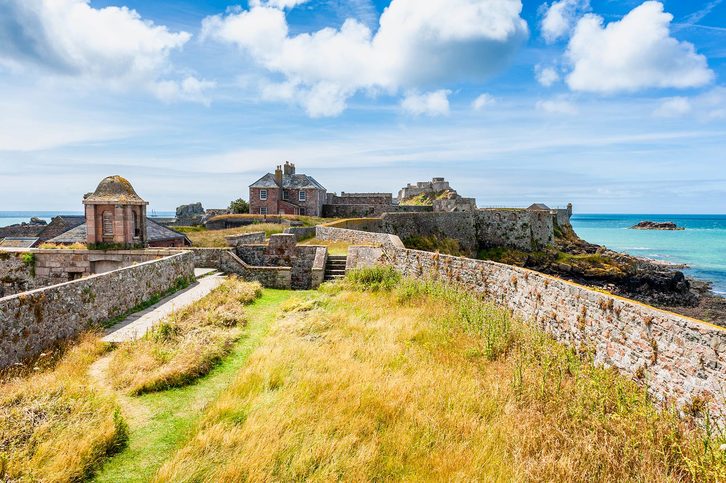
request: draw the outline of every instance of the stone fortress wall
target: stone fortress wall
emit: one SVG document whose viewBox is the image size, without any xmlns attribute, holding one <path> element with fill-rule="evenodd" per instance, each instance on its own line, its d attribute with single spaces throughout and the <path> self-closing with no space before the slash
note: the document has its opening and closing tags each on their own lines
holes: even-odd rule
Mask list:
<svg viewBox="0 0 726 483">
<path fill-rule="evenodd" d="M 9 366 L 37 356 L 42 352 L 60 342 L 77 336 L 84 331 L 97 327 L 127 312 L 155 296 L 164 293 L 183 282 L 191 281 L 194 276 L 194 262 L 192 253 L 184 252 L 77 280 L 0 298 L 0 368 Z"/>
<path fill-rule="evenodd" d="M 394 242 L 377 246 L 351 247 L 348 256 L 348 269 L 384 264 L 391 266 L 404 275 L 420 278 L 431 278 L 460 285 L 510 309 L 514 314 L 544 330 L 558 341 L 592 354 L 596 363 L 615 368 L 647 387 L 650 393 L 662 404 L 674 403 L 680 408 L 698 398 L 706 400 L 713 416 L 726 423 L 726 330 L 710 324 L 651 307 L 631 300 L 596 291 L 589 288 L 523 268 L 491 262 L 406 249 Z M 354 235 L 327 230 L 329 240 L 342 233 L 341 240 L 348 241 Z"/>
</svg>

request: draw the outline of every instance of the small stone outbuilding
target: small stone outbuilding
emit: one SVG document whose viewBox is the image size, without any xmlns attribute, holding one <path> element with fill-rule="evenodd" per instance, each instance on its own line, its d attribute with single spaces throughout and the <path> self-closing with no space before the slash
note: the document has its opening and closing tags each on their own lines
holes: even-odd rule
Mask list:
<svg viewBox="0 0 726 483">
<path fill-rule="evenodd" d="M 135 191 L 129 181 L 119 175 L 107 177 L 100 182 L 95 192 L 84 197 L 87 236 L 86 240 L 89 245 L 94 244 L 106 243 L 129 246 L 146 246 L 147 240 L 146 208 L 148 204 Z"/>
</svg>

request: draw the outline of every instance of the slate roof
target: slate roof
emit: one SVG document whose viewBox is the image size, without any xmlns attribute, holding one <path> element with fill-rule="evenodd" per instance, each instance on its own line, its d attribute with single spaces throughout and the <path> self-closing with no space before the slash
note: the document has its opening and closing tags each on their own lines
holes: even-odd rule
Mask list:
<svg viewBox="0 0 726 483">
<path fill-rule="evenodd" d="M 293 175 L 283 175 L 282 187 L 286 189 L 310 189 L 327 190 L 323 186 L 312 177 L 304 174 L 295 174 Z M 278 188 L 273 172 L 267 174 L 251 185 L 250 188 Z"/>
<path fill-rule="evenodd" d="M 191 246 L 191 242 L 185 234 L 173 230 L 157 223 L 150 218 L 147 218 L 147 231 L 148 243 L 179 239 L 184 239 L 186 245 Z M 87 239 L 87 231 L 85 223 L 84 223 L 50 240 L 51 243 L 67 244 L 80 243 L 86 243 Z"/>
<path fill-rule="evenodd" d="M 0 240 L 0 248 L 30 248 L 34 246 L 39 240 L 38 238 L 14 237 L 8 237 Z"/>
<path fill-rule="evenodd" d="M 136 192 L 130 182 L 121 176 L 115 175 L 106 178 L 101 181 L 94 193 L 84 197 L 84 204 L 110 203 L 133 204 L 147 204 Z"/>
<path fill-rule="evenodd" d="M 48 226 L 46 225 L 25 224 L 23 225 L 18 224 L 5 227 L 0 227 L 0 239 L 8 237 L 38 237 L 41 232 Z"/>
<path fill-rule="evenodd" d="M 85 224 L 85 216 L 56 216 L 52 220 L 38 236 L 43 241 L 47 241 L 68 231 L 80 225 Z"/>
</svg>

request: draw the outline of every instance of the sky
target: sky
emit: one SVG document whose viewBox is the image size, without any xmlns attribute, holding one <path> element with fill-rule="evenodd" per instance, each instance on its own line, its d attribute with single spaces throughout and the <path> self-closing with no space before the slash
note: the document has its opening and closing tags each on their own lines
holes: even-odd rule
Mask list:
<svg viewBox="0 0 726 483">
<path fill-rule="evenodd" d="M 247 186 L 285 160 L 296 163 L 298 171 L 312 175 L 331 192 L 396 192 L 407 183 L 444 175 L 461 195 L 475 197 L 480 206 L 526 206 L 536 201 L 559 207 L 571 202 L 579 213 L 726 213 L 726 1 L 555 0 L 550 2 L 509 0 L 251 0 L 242 3 L 217 0 L 0 0 L 0 210 L 80 210 L 82 197 L 105 176 L 119 174 L 128 178 L 153 210 L 164 211 L 199 200 L 208 208 L 219 208 L 248 193 Z"/>
</svg>

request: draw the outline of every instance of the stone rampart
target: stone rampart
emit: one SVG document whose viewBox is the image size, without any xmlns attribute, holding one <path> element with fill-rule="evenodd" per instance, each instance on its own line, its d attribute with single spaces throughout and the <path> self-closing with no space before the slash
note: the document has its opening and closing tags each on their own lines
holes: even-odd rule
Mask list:
<svg viewBox="0 0 726 483">
<path fill-rule="evenodd" d="M 228 246 L 232 247 L 236 247 L 242 245 L 260 244 L 265 242 L 265 232 L 254 232 L 256 233 L 251 233 L 228 236 L 225 237 Z"/>
<path fill-rule="evenodd" d="M 290 227 L 285 229 L 284 234 L 293 234 L 298 242 L 313 238 L 315 237 L 316 233 L 316 227 L 312 226 L 313 227 Z"/>
<path fill-rule="evenodd" d="M 254 266 L 247 263 L 237 256 L 233 248 L 194 248 L 189 250 L 191 253 L 194 261 L 194 265 L 199 268 L 213 268 L 228 274 L 234 274 L 239 276 L 246 280 L 253 281 L 258 281 L 266 288 L 291 289 L 291 267 Z M 253 246 L 244 246 L 245 249 Z"/>
<path fill-rule="evenodd" d="M 615 368 L 647 387 L 652 395 L 663 404 L 674 403 L 680 408 L 698 398 L 707 400 L 713 415 L 726 422 L 726 329 L 658 309 L 631 300 L 603 293 L 553 277 L 522 268 L 490 262 L 397 248 L 388 245 L 380 248 L 354 247 L 349 251 L 348 269 L 377 264 L 389 264 L 403 274 L 417 278 L 425 277 L 455 283 L 509 308 L 518 316 L 537 325 L 559 341 L 592 354 L 596 363 Z"/>
<path fill-rule="evenodd" d="M 111 251 L 89 250 L 16 249 L 0 251 L 0 297 L 74 280 L 94 274 L 102 273 L 124 267 L 165 257 L 177 252 L 165 250 L 117 250 Z"/>
<path fill-rule="evenodd" d="M 432 212 L 435 209 L 431 206 L 401 205 L 363 204 L 329 204 L 323 205 L 323 217 L 330 218 L 348 218 L 365 217 L 380 216 L 386 213 Z"/>
<path fill-rule="evenodd" d="M 192 253 L 179 253 L 159 260 L 151 261 L 69 282 L 14 295 L 0 299 L 0 367 L 5 367 L 39 355 L 43 351 L 62 341 L 76 337 L 82 332 L 102 324 L 125 313 L 156 295 L 166 292 L 183 280 L 192 280 L 195 273 Z"/>
<path fill-rule="evenodd" d="M 341 241 L 353 244 L 381 246 L 388 245 L 403 248 L 404 246 L 399 238 L 385 233 L 380 233 L 340 228 L 329 226 L 318 226 L 316 229 L 316 238 L 320 240 L 331 241 Z"/>
</svg>

